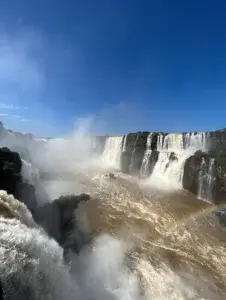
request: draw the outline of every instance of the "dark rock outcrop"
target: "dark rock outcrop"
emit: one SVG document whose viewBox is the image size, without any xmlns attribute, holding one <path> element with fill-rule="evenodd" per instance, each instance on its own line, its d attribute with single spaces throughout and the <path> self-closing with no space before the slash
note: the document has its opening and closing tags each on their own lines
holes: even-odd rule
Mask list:
<svg viewBox="0 0 226 300">
<path fill-rule="evenodd" d="M 186 160 L 184 167 L 183 186 L 183 187 L 191 192 L 197 196 L 199 184 L 199 174 L 202 162 L 203 158 L 204 159 L 206 164 L 209 165 L 210 156 L 206 153 L 201 151 L 197 151 L 191 156 Z"/>
<path fill-rule="evenodd" d="M 0 282 L 0 300 L 4 300 L 4 297 L 2 285 L 1 280 Z"/>
<path fill-rule="evenodd" d="M 13 194 L 15 196 L 17 190 L 17 186 L 18 184 L 21 180 L 21 175 L 22 163 L 19 154 L 15 152 L 10 151 L 8 148 L 4 147 L 5 148 L 0 148 L 0 189 L 6 190 L 9 194 Z"/>
<path fill-rule="evenodd" d="M 116 179 L 116 178 L 115 174 L 110 172 L 111 173 L 106 174 L 105 177 L 108 177 L 110 179 Z"/>
<path fill-rule="evenodd" d="M 123 137 L 122 145 L 123 144 L 125 143 L 125 149 L 122 149 L 121 158 L 121 168 L 122 172 L 127 173 L 131 172 L 130 171 L 130 167 L 132 156 L 133 151 L 137 136 L 137 133 L 131 133 L 126 136 Z M 126 142 L 125 140 L 126 138 Z"/>
<path fill-rule="evenodd" d="M 208 195 L 209 193 L 208 179 L 209 173 L 210 161 L 213 168 L 212 172 L 213 180 L 211 188 L 212 199 L 216 202 L 225 201 L 226 197 L 226 129 L 209 132 L 186 132 L 178 134 L 175 134 L 175 139 L 171 137 L 166 140 L 168 133 L 158 132 L 153 132 L 149 141 L 150 145 L 147 147 L 147 138 L 150 132 L 144 132 L 130 133 L 122 138 L 122 150 L 120 159 L 122 172 L 145 177 L 150 176 L 158 159 L 159 154 L 158 151 L 162 151 L 162 146 L 164 151 L 169 151 L 169 147 L 173 148 L 171 144 L 175 143 L 175 149 L 182 150 L 186 150 L 201 149 L 189 157 L 185 162 L 182 183 L 184 188 L 188 190 L 197 196 L 200 186 L 200 177 L 203 180 L 201 180 L 204 197 L 199 196 L 205 200 L 205 189 L 208 189 Z M 172 152 L 166 165 L 166 169 L 178 159 L 178 155 Z M 179 141 L 183 145 L 178 145 Z M 159 141 L 159 149 L 157 149 Z M 203 173 L 203 179 L 201 172 Z"/>
<path fill-rule="evenodd" d="M 136 138 L 132 152 L 130 166 L 129 165 L 129 170 L 130 174 L 139 174 L 139 172 L 141 168 L 142 163 L 145 151 L 146 151 L 147 139 L 149 132 L 138 132 Z"/>
<path fill-rule="evenodd" d="M 147 177 L 151 175 L 154 169 L 155 165 L 158 160 L 159 154 L 159 152 L 155 150 L 153 150 L 150 155 L 149 157 L 147 169 L 147 173 L 144 175 Z"/>
<path fill-rule="evenodd" d="M 215 189 L 216 201 L 219 202 L 225 202 L 226 198 L 226 151 L 220 151 L 216 153 L 215 154 L 215 172 L 216 182 Z"/>
<path fill-rule="evenodd" d="M 22 166 L 22 162 L 18 153 L 14 152 L 4 146 L 3 148 L 0 148 L 0 189 L 7 191 L 7 193 L 12 194 L 16 198 L 22 202 L 27 205 L 28 209 L 32 212 L 34 211 L 37 205 L 37 201 L 34 188 L 31 184 L 24 182 L 21 174 Z"/>
<path fill-rule="evenodd" d="M 214 160 L 212 168 L 212 174 L 209 174 L 212 178 L 214 184 L 213 184 L 211 188 L 214 202 L 217 204 L 226 201 L 226 153 L 222 151 L 218 152 L 217 151 L 211 152 L 209 154 L 201 151 L 197 151 L 196 153 L 188 158 L 185 163 L 184 170 L 183 183 L 183 187 L 191 192 L 196 195 L 198 194 L 198 190 L 200 183 L 200 178 L 201 166 L 204 162 L 203 172 L 202 176 L 206 176 L 209 171 L 210 163 L 211 159 Z M 204 186 L 204 189 L 207 190 L 208 186 Z M 206 184 L 205 179 L 203 184 Z"/>
<path fill-rule="evenodd" d="M 156 132 L 152 134 L 151 151 L 152 150 L 157 150 L 157 146 L 158 136 L 158 132 L 157 134 Z"/>
<path fill-rule="evenodd" d="M 77 222 L 76 224 L 75 211 L 81 202 L 85 202 L 90 200 L 90 196 L 87 194 L 82 194 L 80 195 L 72 195 L 62 196 L 50 203 L 47 203 L 37 208 L 33 216 L 36 222 L 43 227 L 50 237 L 54 238 L 64 249 L 66 255 L 71 251 L 78 253 L 80 250 L 82 245 L 86 243 L 88 236 L 83 234 L 79 229 Z"/>
</svg>

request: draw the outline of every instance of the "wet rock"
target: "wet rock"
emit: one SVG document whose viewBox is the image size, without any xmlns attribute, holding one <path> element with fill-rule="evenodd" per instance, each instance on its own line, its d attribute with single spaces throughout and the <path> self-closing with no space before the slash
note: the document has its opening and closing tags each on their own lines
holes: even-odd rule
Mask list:
<svg viewBox="0 0 226 300">
<path fill-rule="evenodd" d="M 169 157 L 169 161 L 166 165 L 165 170 L 166 171 L 172 162 L 178 161 L 178 158 L 176 154 L 177 153 L 171 152 Z"/>
<path fill-rule="evenodd" d="M 223 202 L 225 201 L 226 197 L 226 151 L 220 151 L 216 153 L 215 154 L 215 168 L 216 184 L 215 188 L 216 200 L 218 203 Z"/>
<path fill-rule="evenodd" d="M 22 181 L 21 175 L 22 163 L 19 154 L 15 152 L 10 151 L 8 148 L 4 147 L 0 149 L 0 189 L 6 190 L 9 194 L 13 194 L 15 196 L 17 188 L 18 183 Z"/>
<path fill-rule="evenodd" d="M 150 176 L 152 173 L 154 169 L 155 165 L 158 160 L 159 155 L 159 151 L 153 150 L 151 153 L 150 158 L 149 156 L 148 167 L 148 172 L 147 176 Z"/>
<path fill-rule="evenodd" d="M 140 171 L 142 163 L 146 149 L 147 142 L 147 138 L 149 134 L 149 132 L 138 132 L 134 144 L 132 152 L 130 165 L 129 168 L 129 173 L 132 174 L 138 174 Z"/>
<path fill-rule="evenodd" d="M 37 207 L 37 202 L 35 190 L 35 187 L 31 184 L 23 182 L 20 182 L 17 186 L 15 197 L 19 200 L 24 203 L 31 212 L 33 214 Z"/>
<path fill-rule="evenodd" d="M 152 150 L 157 150 L 157 146 L 158 136 L 158 132 L 157 134 L 156 132 L 152 134 L 151 151 Z"/>
<path fill-rule="evenodd" d="M 3 291 L 2 284 L 0 280 L 0 300 L 4 300 L 4 298 L 3 295 L 4 297 Z"/>
<path fill-rule="evenodd" d="M 110 179 L 116 179 L 116 178 L 115 174 L 111 173 L 107 173 L 109 174 L 104 175 Z"/>
<path fill-rule="evenodd" d="M 178 161 L 178 158 L 176 154 L 177 153 L 171 152 L 169 159 L 170 162 L 174 161 Z"/>
<path fill-rule="evenodd" d="M 226 207 L 223 208 L 216 211 L 214 211 L 214 216 L 215 214 L 218 218 L 221 225 L 226 228 Z"/>
<path fill-rule="evenodd" d="M 121 154 L 120 160 L 121 170 L 124 173 L 129 173 L 129 169 L 131 158 L 132 153 L 128 151 L 123 151 Z"/>
<path fill-rule="evenodd" d="M 28 209 L 32 211 L 37 207 L 37 201 L 34 188 L 31 184 L 25 183 L 21 174 L 22 168 L 22 162 L 20 157 L 18 153 L 11 151 L 8 147 L 4 147 L 0 149 L 0 189 L 7 191 L 8 194 L 12 194 L 16 198 L 22 202 L 27 205 Z"/>
<path fill-rule="evenodd" d="M 126 136 L 126 137 L 124 136 L 124 140 L 126 138 L 126 140 L 125 147 L 124 151 L 122 151 L 120 159 L 121 163 L 121 168 L 122 172 L 127 173 L 131 172 L 130 171 L 130 168 L 132 156 L 133 151 L 137 136 L 137 133 L 131 133 Z"/>
<path fill-rule="evenodd" d="M 65 250 L 65 256 L 68 252 L 73 251 L 78 254 L 83 244 L 87 242 L 88 237 L 81 232 L 78 227 L 76 221 L 75 215 L 75 211 L 78 207 L 81 202 L 85 202 L 91 199 L 88 194 L 81 194 L 79 195 L 71 195 L 61 196 L 60 198 L 56 199 L 50 203 L 47 203 L 37 208 L 34 214 L 34 218 L 37 223 L 43 227 L 50 237 L 54 238 Z"/>
<path fill-rule="evenodd" d="M 213 167 L 212 174 L 210 174 L 214 180 L 214 184 L 212 188 L 213 201 L 217 204 L 221 203 L 221 202 L 225 201 L 226 195 L 226 152 L 223 151 L 206 153 L 201 151 L 197 151 L 194 155 L 191 156 L 186 160 L 184 168 L 183 185 L 184 188 L 190 191 L 197 196 L 200 182 L 200 172 L 201 166 L 203 159 L 205 162 L 205 167 L 206 173 L 208 172 L 211 158 L 214 159 L 214 163 Z M 206 188 L 207 190 L 207 185 Z"/>
<path fill-rule="evenodd" d="M 199 180 L 199 174 L 203 158 L 208 166 L 210 158 L 208 154 L 201 151 L 197 151 L 194 155 L 190 156 L 186 161 L 184 167 L 183 186 L 183 187 L 191 192 L 196 195 L 198 194 Z"/>
</svg>

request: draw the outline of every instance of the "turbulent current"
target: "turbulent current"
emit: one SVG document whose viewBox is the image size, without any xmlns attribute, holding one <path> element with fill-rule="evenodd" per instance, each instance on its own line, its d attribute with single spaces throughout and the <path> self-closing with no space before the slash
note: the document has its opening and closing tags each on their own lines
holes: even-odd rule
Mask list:
<svg viewBox="0 0 226 300">
<path fill-rule="evenodd" d="M 75 254 L 73 258 L 76 267 L 74 273 L 69 273 L 69 267 L 63 263 L 61 247 L 46 235 L 33 220 L 29 213 L 23 205 L 15 204 L 4 193 L 0 194 L 1 211 L 0 230 L 0 265 L 2 285 L 7 285 L 10 274 L 14 274 L 13 287 L 7 290 L 11 297 L 5 299 L 44 299 L 133 300 L 172 300 L 224 300 L 226 293 L 226 231 L 212 212 L 216 208 L 213 204 L 200 200 L 180 188 L 181 166 L 187 153 L 182 153 L 179 140 L 177 151 L 179 158 L 166 175 L 163 166 L 169 158 L 168 153 L 171 146 L 171 136 L 166 146 L 159 143 L 162 153 L 149 180 L 140 180 L 120 172 L 120 152 L 125 147 L 121 138 L 109 138 L 100 159 L 96 157 L 90 163 L 82 164 L 80 157 L 77 164 L 70 164 L 70 171 L 61 164 L 61 171 L 67 175 L 51 179 L 40 179 L 51 200 L 61 194 L 87 192 L 91 194 L 92 199 L 77 209 L 76 213 L 82 224 L 94 239 L 91 245 L 84 247 L 79 255 Z M 157 182 L 163 178 L 172 178 L 171 189 L 162 189 Z M 64 153 L 65 165 L 74 158 L 72 149 L 71 153 Z M 33 298 L 26 298 L 27 285 L 32 292 Z M 116 177 L 105 176 L 112 171 Z M 146 156 L 152 151 L 147 147 Z M 146 166 L 143 161 L 142 167 L 144 173 Z M 179 183 L 175 189 L 175 182 Z M 45 166 L 49 167 L 46 160 Z"/>
</svg>

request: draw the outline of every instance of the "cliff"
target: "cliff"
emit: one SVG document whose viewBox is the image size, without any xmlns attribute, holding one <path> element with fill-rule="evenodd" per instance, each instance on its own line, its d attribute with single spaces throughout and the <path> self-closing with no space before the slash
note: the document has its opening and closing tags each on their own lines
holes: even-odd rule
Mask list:
<svg viewBox="0 0 226 300">
<path fill-rule="evenodd" d="M 226 198 L 226 129 L 209 132 L 205 132 L 201 133 L 197 132 L 188 132 L 175 134 L 158 132 L 144 132 L 130 133 L 123 137 L 120 149 L 113 149 L 120 152 L 120 170 L 125 173 L 131 174 L 145 178 L 151 178 L 157 174 L 159 178 L 164 178 L 167 180 L 173 180 L 178 183 L 178 187 L 186 189 L 194 194 L 199 198 L 217 203 L 224 201 Z M 118 137 L 106 137 L 105 141 L 109 138 L 113 139 Z M 104 138 L 101 143 L 103 147 Z"/>
</svg>

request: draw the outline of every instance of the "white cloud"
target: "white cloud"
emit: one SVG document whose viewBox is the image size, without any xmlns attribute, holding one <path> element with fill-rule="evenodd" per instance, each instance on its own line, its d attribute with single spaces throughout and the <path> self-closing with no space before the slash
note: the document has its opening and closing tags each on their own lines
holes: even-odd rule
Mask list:
<svg viewBox="0 0 226 300">
<path fill-rule="evenodd" d="M 8 104 L 0 103 L 0 109 L 9 110 L 14 110 L 25 109 L 29 109 L 26 107 L 20 107 L 13 104 Z"/>
<path fill-rule="evenodd" d="M 8 113 L 0 113 L 0 116 L 8 116 Z"/>
</svg>

